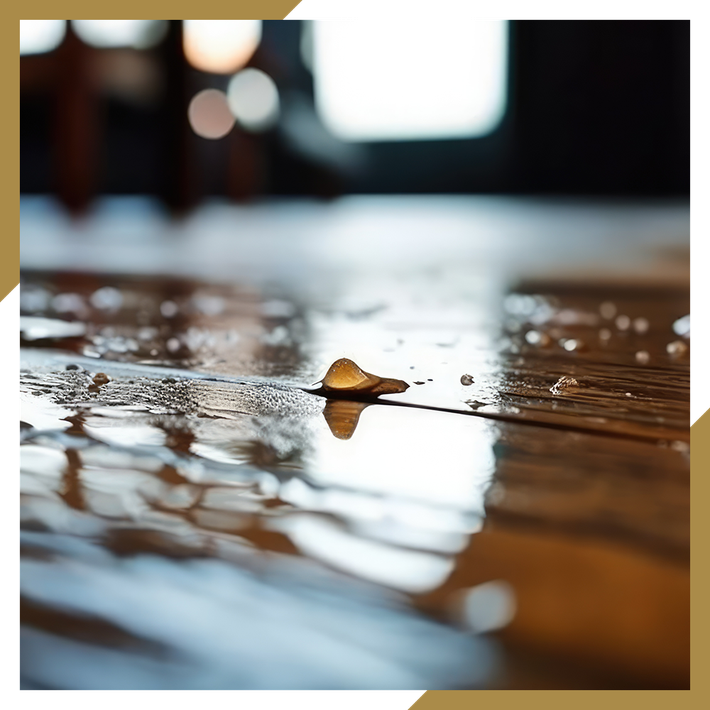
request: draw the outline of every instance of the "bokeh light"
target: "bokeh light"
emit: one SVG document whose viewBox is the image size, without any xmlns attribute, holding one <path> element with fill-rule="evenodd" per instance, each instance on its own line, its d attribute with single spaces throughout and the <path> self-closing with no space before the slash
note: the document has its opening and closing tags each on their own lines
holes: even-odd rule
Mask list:
<svg viewBox="0 0 710 710">
<path fill-rule="evenodd" d="M 164 37 L 167 30 L 167 21 L 163 20 L 72 20 L 72 27 L 81 40 L 87 44 L 98 48 L 119 47 L 133 47 L 139 49 L 147 48 L 156 44 Z"/>
<path fill-rule="evenodd" d="M 247 68 L 235 75 L 230 81 L 227 94 L 229 106 L 235 118 L 246 129 L 252 131 L 260 131 L 268 129 L 276 123 L 279 113 L 279 97 L 278 90 L 273 80 L 265 73 L 257 69 Z"/>
<path fill-rule="evenodd" d="M 187 59 L 194 68 L 207 72 L 224 74 L 235 72 L 247 63 L 257 48 L 261 39 L 262 28 L 260 20 L 184 20 L 183 50 Z"/>
<path fill-rule="evenodd" d="M 195 133 L 201 137 L 214 140 L 219 139 L 228 134 L 234 125 L 235 119 L 231 112 L 224 92 L 214 89 L 206 89 L 195 95 L 188 106 L 188 118 L 191 126 Z"/>
<path fill-rule="evenodd" d="M 60 45 L 66 33 L 66 20 L 20 20 L 20 54 L 24 55 L 44 53 L 51 51 Z"/>
</svg>

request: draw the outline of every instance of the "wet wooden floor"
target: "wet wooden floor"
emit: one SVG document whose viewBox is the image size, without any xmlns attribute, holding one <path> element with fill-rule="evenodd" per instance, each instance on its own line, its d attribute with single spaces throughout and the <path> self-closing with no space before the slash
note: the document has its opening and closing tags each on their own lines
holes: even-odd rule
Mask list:
<svg viewBox="0 0 710 710">
<path fill-rule="evenodd" d="M 230 234 L 256 229 L 260 216 L 227 211 L 180 235 L 182 258 L 170 252 L 169 231 L 123 248 L 147 261 L 123 266 L 105 232 L 122 232 L 115 215 L 59 234 L 52 222 L 29 213 L 22 279 L 23 513 L 23 676 L 26 687 L 681 688 L 689 684 L 689 287 L 684 208 L 632 209 L 480 203 L 433 202 L 414 228 L 411 208 L 394 201 L 300 215 L 294 211 L 293 232 L 321 235 L 293 244 L 263 217 L 264 244 Z M 406 391 L 367 401 L 344 393 L 334 400 L 314 386 L 338 357 L 349 357 L 369 372 L 407 382 Z M 438 229 L 441 239 L 423 244 L 416 230 Z M 363 228 L 386 224 L 389 243 Z M 202 263 L 188 258 L 199 242 L 207 254 Z M 46 253 L 53 250 L 58 268 L 47 269 Z M 571 244 L 565 226 L 582 225 Z M 324 238 L 323 213 L 335 236 Z M 364 229 L 360 245 L 346 239 Z"/>
</svg>

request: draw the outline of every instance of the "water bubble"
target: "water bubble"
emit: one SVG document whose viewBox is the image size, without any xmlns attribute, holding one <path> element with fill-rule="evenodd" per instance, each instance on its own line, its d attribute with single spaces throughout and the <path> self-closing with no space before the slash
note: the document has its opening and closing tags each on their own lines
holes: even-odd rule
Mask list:
<svg viewBox="0 0 710 710">
<path fill-rule="evenodd" d="M 469 386 L 473 384 L 474 380 L 473 376 L 472 376 L 468 374 L 465 374 L 461 376 L 460 380 L 461 384 L 465 386 Z"/>
<path fill-rule="evenodd" d="M 110 379 L 104 372 L 99 372 L 94 375 L 93 380 L 94 384 L 98 386 L 104 385 L 108 383 Z"/>
<path fill-rule="evenodd" d="M 562 394 L 567 391 L 575 388 L 579 386 L 579 382 L 574 377 L 565 375 L 559 378 L 557 382 L 548 390 L 555 395 Z"/>
<path fill-rule="evenodd" d="M 679 357 L 683 355 L 687 350 L 687 345 L 682 341 L 674 341 L 667 344 L 666 349 L 667 353 L 672 357 Z"/>
<path fill-rule="evenodd" d="M 350 359 L 342 358 L 332 364 L 322 380 L 323 389 L 327 391 L 339 391 L 366 392 L 373 395 L 388 394 L 404 392 L 409 386 L 406 382 L 396 379 L 379 377 L 366 372 Z"/>
</svg>

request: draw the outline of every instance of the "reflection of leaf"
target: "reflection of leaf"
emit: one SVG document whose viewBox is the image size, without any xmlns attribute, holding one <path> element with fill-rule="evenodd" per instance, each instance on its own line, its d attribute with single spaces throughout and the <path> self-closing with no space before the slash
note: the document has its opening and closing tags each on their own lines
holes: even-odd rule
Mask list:
<svg viewBox="0 0 710 710">
<path fill-rule="evenodd" d="M 323 413 L 325 419 L 333 435 L 337 438 L 343 440 L 350 439 L 356 430 L 361 412 L 370 405 L 368 403 L 329 399 L 326 404 Z"/>
</svg>

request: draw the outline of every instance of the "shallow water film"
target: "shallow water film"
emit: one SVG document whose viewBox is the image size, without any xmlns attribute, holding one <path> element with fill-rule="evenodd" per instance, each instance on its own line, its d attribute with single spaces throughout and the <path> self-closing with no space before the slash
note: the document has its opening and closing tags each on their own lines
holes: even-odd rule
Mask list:
<svg viewBox="0 0 710 710">
<path fill-rule="evenodd" d="M 340 257 L 303 245 L 305 267 L 287 270 L 293 251 L 225 274 L 216 263 L 212 277 L 193 264 L 178 276 L 157 276 L 167 247 L 147 241 L 145 262 L 133 269 L 98 253 L 74 267 L 47 269 L 37 231 L 21 278 L 21 666 L 23 687 L 80 689 L 343 688 L 684 688 L 689 684 L 689 296 L 683 248 L 618 256 L 619 274 L 593 268 L 573 273 L 559 265 L 556 241 L 540 242 L 536 257 L 546 273 L 485 249 L 450 258 L 456 242 L 440 244 L 441 260 L 420 253 L 383 271 L 349 253 Z"/>
</svg>

